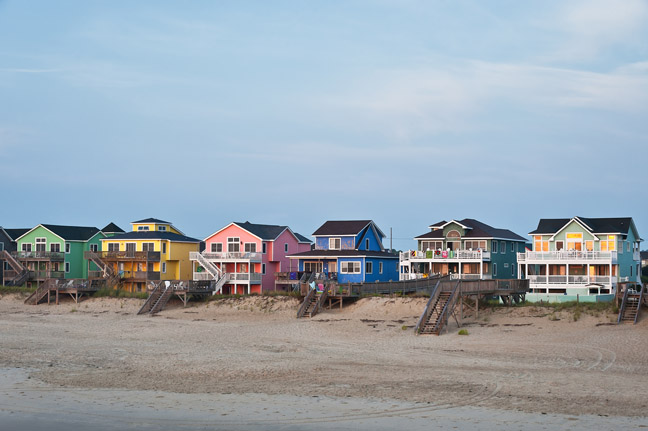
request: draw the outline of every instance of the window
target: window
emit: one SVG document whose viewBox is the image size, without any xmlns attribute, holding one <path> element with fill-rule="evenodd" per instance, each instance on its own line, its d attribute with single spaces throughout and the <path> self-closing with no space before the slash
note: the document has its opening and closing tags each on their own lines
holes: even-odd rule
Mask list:
<svg viewBox="0 0 648 431">
<path fill-rule="evenodd" d="M 21 244 L 21 250 L 24 252 L 31 252 L 32 250 L 32 244 L 30 243 L 25 243 Z"/>
<path fill-rule="evenodd" d="M 511 248 L 510 252 L 513 253 L 515 253 L 515 242 L 512 241 L 511 244 Z"/>
<path fill-rule="evenodd" d="M 256 252 L 256 243 L 245 243 L 244 246 L 244 251 L 247 253 L 252 253 Z"/>
<path fill-rule="evenodd" d="M 322 272 L 323 264 L 323 262 L 304 262 L 304 272 Z"/>
<path fill-rule="evenodd" d="M 38 252 L 45 252 L 46 250 L 46 238 L 35 238 L 35 251 Z"/>
<path fill-rule="evenodd" d="M 111 252 L 118 252 L 119 250 L 119 243 L 108 243 L 108 251 Z"/>
<path fill-rule="evenodd" d="M 627 242 L 626 245 L 627 245 L 626 250 L 628 252 L 630 252 L 630 242 Z"/>
<path fill-rule="evenodd" d="M 494 277 L 497 276 L 497 264 L 495 263 L 493 263 L 493 275 Z"/>
<path fill-rule="evenodd" d="M 98 244 L 90 244 L 90 251 L 93 252 L 98 252 Z"/>
<path fill-rule="evenodd" d="M 264 276 L 266 273 L 266 264 L 264 263 L 262 263 L 261 270 L 263 271 L 261 271 Z"/>
<path fill-rule="evenodd" d="M 158 230 L 161 231 L 167 231 L 167 226 L 158 226 Z"/>
<path fill-rule="evenodd" d="M 483 251 L 487 250 L 486 249 L 486 241 L 479 241 L 475 240 L 469 241 L 471 240 L 467 240 L 465 241 L 464 242 L 464 249 L 467 250 L 477 250 L 481 249 Z"/>
<path fill-rule="evenodd" d="M 383 274 L 383 262 L 379 262 L 379 273 L 382 274 Z"/>
<path fill-rule="evenodd" d="M 70 267 L 70 262 L 65 262 L 65 273 L 69 273 L 71 268 Z"/>
<path fill-rule="evenodd" d="M 506 252 L 506 243 L 505 241 L 501 241 L 500 244 L 500 252 L 501 254 L 505 254 Z"/>
<path fill-rule="evenodd" d="M 615 247 L 616 243 L 614 235 L 608 235 L 606 239 L 604 236 L 600 244 L 600 250 L 603 251 L 615 251 Z"/>
<path fill-rule="evenodd" d="M 210 248 L 212 253 L 222 253 L 223 249 L 223 244 L 221 243 L 211 243 Z"/>
<path fill-rule="evenodd" d="M 562 241 L 556 241 L 556 245 L 555 247 L 556 251 L 560 251 L 564 249 L 564 242 Z"/>
<path fill-rule="evenodd" d="M 511 265 L 511 277 L 515 277 L 515 265 Z"/>
<path fill-rule="evenodd" d="M 166 262 L 162 262 L 161 266 L 162 270 L 161 268 L 162 273 L 166 273 Z"/>
<path fill-rule="evenodd" d="M 284 245 L 284 249 L 285 253 L 288 253 L 289 248 L 288 243 L 285 243 Z"/>
<path fill-rule="evenodd" d="M 534 236 L 534 251 L 537 252 L 545 252 L 549 251 L 549 243 L 547 240 L 543 240 L 543 236 Z M 496 252 L 495 249 L 494 252 Z"/>
<path fill-rule="evenodd" d="M 566 236 L 567 246 L 567 250 L 574 250 L 581 251 L 582 249 L 583 234 L 581 233 L 567 233 Z"/>
<path fill-rule="evenodd" d="M 344 274 L 347 273 L 351 274 L 352 273 L 361 273 L 361 262 L 357 261 L 344 261 L 340 263 L 340 272 Z"/>
<path fill-rule="evenodd" d="M 267 243 L 263 242 L 265 243 L 262 243 L 262 253 L 265 254 L 267 253 Z"/>
<path fill-rule="evenodd" d="M 493 253 L 497 253 L 498 251 L 498 242 L 495 240 L 493 240 L 492 243 L 492 251 Z"/>
<path fill-rule="evenodd" d="M 240 239 L 237 237 L 228 237 L 227 240 L 228 248 L 228 252 L 239 252 L 240 250 Z"/>
<path fill-rule="evenodd" d="M 4 243 L 2 242 L 0 242 L 0 251 L 3 251 L 4 249 Z"/>
<path fill-rule="evenodd" d="M 164 242 L 162 244 L 162 252 L 164 255 L 167 251 L 167 244 L 168 243 Z"/>
<path fill-rule="evenodd" d="M 154 243 L 152 242 L 142 243 L 142 251 L 154 251 Z"/>
<path fill-rule="evenodd" d="M 593 242 L 592 240 L 588 240 L 586 241 L 585 242 L 585 247 L 587 251 L 593 251 Z"/>
<path fill-rule="evenodd" d="M 70 253 L 71 249 L 71 245 L 70 243 L 66 243 L 65 246 L 65 253 L 68 254 Z"/>
<path fill-rule="evenodd" d="M 365 239 L 365 250 L 369 250 L 370 248 L 370 241 L 367 237 L 367 239 Z"/>
<path fill-rule="evenodd" d="M 368 274 L 372 274 L 373 272 L 373 262 L 368 261 L 368 262 L 365 263 L 365 272 Z"/>
<path fill-rule="evenodd" d="M 443 249 L 443 242 L 441 241 L 421 241 L 420 244 L 420 251 L 432 250 L 436 250 Z"/>
<path fill-rule="evenodd" d="M 138 226 L 138 231 L 149 231 L 149 226 Z"/>
<path fill-rule="evenodd" d="M 51 243 L 50 246 L 50 252 L 52 252 L 59 253 L 61 248 L 60 245 L 60 243 Z"/>
<path fill-rule="evenodd" d="M 341 246 L 341 238 L 329 238 L 329 249 L 332 250 L 340 250 Z"/>
<path fill-rule="evenodd" d="M 446 237 L 449 238 L 459 238 L 461 237 L 460 233 L 456 230 L 451 230 L 453 231 L 449 231 Z"/>
</svg>

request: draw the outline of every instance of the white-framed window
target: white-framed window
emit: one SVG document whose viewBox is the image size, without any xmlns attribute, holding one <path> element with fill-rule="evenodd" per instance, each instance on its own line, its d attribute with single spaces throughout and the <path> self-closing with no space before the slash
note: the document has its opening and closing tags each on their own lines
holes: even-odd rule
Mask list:
<svg viewBox="0 0 648 431">
<path fill-rule="evenodd" d="M 629 252 L 630 252 L 630 242 L 627 242 L 626 246 L 627 244 L 626 251 Z"/>
<path fill-rule="evenodd" d="M 221 243 L 211 243 L 210 245 L 210 249 L 212 253 L 222 253 L 223 249 L 223 244 Z"/>
<path fill-rule="evenodd" d="M 497 263 L 493 263 L 493 276 L 497 276 Z"/>
<path fill-rule="evenodd" d="M 65 262 L 65 273 L 69 273 L 71 268 L 70 263 L 71 262 Z"/>
<path fill-rule="evenodd" d="M 464 249 L 467 250 L 477 250 L 481 249 L 482 251 L 486 251 L 486 241 L 484 240 L 478 241 L 480 240 L 465 240 L 464 243 Z"/>
<path fill-rule="evenodd" d="M 154 243 L 152 242 L 144 242 L 146 243 L 142 243 L 142 251 L 154 251 Z"/>
<path fill-rule="evenodd" d="M 162 262 L 161 267 L 161 271 L 162 273 L 166 273 L 166 271 L 167 267 L 166 262 Z"/>
<path fill-rule="evenodd" d="M 71 252 L 71 245 L 70 243 L 66 243 L 65 246 L 65 253 L 68 254 Z"/>
<path fill-rule="evenodd" d="M 263 242 L 265 243 L 262 243 L 262 253 L 265 254 L 267 253 L 267 243 Z"/>
<path fill-rule="evenodd" d="M 108 251 L 111 252 L 118 252 L 120 247 L 119 248 L 119 243 L 108 243 Z"/>
<path fill-rule="evenodd" d="M 240 250 L 240 238 L 238 237 L 228 237 L 227 240 L 228 248 L 228 252 L 232 253 L 233 252 L 239 252 Z"/>
<path fill-rule="evenodd" d="M 168 243 L 164 242 L 162 244 L 162 252 L 163 254 L 167 253 L 167 244 Z"/>
<path fill-rule="evenodd" d="M 505 241 L 501 241 L 500 244 L 500 252 L 501 254 L 505 254 L 506 252 L 506 243 Z"/>
<path fill-rule="evenodd" d="M 45 252 L 46 250 L 46 238 L 42 237 L 37 237 L 39 238 L 35 238 L 35 251 L 38 252 Z"/>
<path fill-rule="evenodd" d="M 262 263 L 261 271 L 264 276 L 266 273 L 266 264 L 264 263 Z"/>
<path fill-rule="evenodd" d="M 436 250 L 443 249 L 443 241 L 421 241 L 420 244 L 420 251 L 432 250 Z"/>
<path fill-rule="evenodd" d="M 21 246 L 21 251 L 26 252 L 31 252 L 32 250 L 32 244 L 30 243 L 22 243 Z"/>
<path fill-rule="evenodd" d="M 344 274 L 350 274 L 357 273 L 357 274 L 361 273 L 361 262 L 359 261 L 344 261 L 340 262 L 340 272 Z"/>
<path fill-rule="evenodd" d="M 50 243 L 50 252 L 54 252 L 59 253 L 61 249 L 60 244 L 61 243 Z"/>
<path fill-rule="evenodd" d="M 138 231 L 150 231 L 149 226 L 138 226 Z"/>
<path fill-rule="evenodd" d="M 244 251 L 247 253 L 252 253 L 256 252 L 256 243 L 244 243 Z"/>
<path fill-rule="evenodd" d="M 373 272 L 373 262 L 369 261 L 365 262 L 365 270 L 366 274 L 372 274 Z"/>
<path fill-rule="evenodd" d="M 493 240 L 492 243 L 492 251 L 493 253 L 497 253 L 498 251 L 498 242 L 497 240 Z"/>
<path fill-rule="evenodd" d="M 329 238 L 329 249 L 332 250 L 340 250 L 341 248 L 341 238 Z"/>
<path fill-rule="evenodd" d="M 369 238 L 366 238 L 365 241 L 365 250 L 369 250 L 370 246 L 370 242 Z"/>
<path fill-rule="evenodd" d="M 167 226 L 158 226 L 158 230 L 161 231 L 167 231 Z"/>
<path fill-rule="evenodd" d="M 288 243 L 285 243 L 284 246 L 284 252 L 287 253 L 288 253 L 289 247 Z"/>
<path fill-rule="evenodd" d="M 90 244 L 89 248 L 91 252 L 98 252 L 98 244 Z"/>
<path fill-rule="evenodd" d="M 379 262 L 379 274 L 383 274 L 383 262 Z"/>
</svg>

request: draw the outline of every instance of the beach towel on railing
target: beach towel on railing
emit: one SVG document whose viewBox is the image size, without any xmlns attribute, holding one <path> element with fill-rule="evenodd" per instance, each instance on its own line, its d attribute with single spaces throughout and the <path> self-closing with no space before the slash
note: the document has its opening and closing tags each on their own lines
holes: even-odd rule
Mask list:
<svg viewBox="0 0 648 431">
<path fill-rule="evenodd" d="M 433 254 L 434 252 L 430 250 L 426 251 L 426 258 L 430 259 L 433 258 Z"/>
<path fill-rule="evenodd" d="M 290 280 L 297 280 L 297 273 L 295 272 L 290 272 L 289 277 Z"/>
</svg>

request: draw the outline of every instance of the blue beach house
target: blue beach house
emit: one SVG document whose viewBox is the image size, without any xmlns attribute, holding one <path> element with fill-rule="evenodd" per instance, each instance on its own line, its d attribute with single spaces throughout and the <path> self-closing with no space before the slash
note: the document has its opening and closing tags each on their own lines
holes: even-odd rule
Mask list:
<svg viewBox="0 0 648 431">
<path fill-rule="evenodd" d="M 382 242 L 385 235 L 372 220 L 351 220 L 349 221 L 327 221 L 314 232 L 315 244 L 312 250 L 291 255 L 290 259 L 297 260 L 299 271 L 325 274 L 326 278 L 337 279 L 338 284 L 398 280 L 398 255 L 391 253 L 384 248 Z"/>
</svg>

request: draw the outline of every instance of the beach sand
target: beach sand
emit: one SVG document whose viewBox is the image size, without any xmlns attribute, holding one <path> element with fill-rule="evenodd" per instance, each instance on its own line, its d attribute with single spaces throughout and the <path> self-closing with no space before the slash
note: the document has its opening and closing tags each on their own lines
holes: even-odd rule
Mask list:
<svg viewBox="0 0 648 431">
<path fill-rule="evenodd" d="M 40 404 L 50 421 L 59 417 L 61 425 L 76 417 L 71 404 L 103 413 L 92 420 L 101 430 L 99 417 L 116 417 L 164 429 L 183 426 L 189 429 L 267 429 L 388 429 L 400 426 L 424 430 L 433 420 L 437 427 L 487 429 L 553 429 L 568 425 L 567 429 L 624 429 L 646 427 L 648 368 L 648 319 L 644 318 L 636 325 L 615 325 L 615 316 L 582 314 L 576 322 L 568 312 L 554 314 L 541 307 L 497 308 L 463 322 L 470 335 L 460 336 L 455 322 L 440 336 L 416 336 L 413 329 L 425 304 L 424 298 L 366 298 L 340 309 L 327 310 L 311 319 L 296 319 L 297 299 L 280 297 L 256 297 L 195 303 L 184 309 L 177 301 L 155 317 L 135 315 L 143 300 L 104 298 L 50 305 L 26 306 L 17 294 L 0 297 L 0 362 L 5 378 L 0 386 L 0 422 L 38 428 L 37 411 L 31 411 Z M 175 417 L 159 423 L 150 418 Z M 70 403 L 55 403 L 52 399 L 69 399 Z M 111 396 L 126 404 L 110 403 Z M 119 422 L 106 421 L 107 429 Z M 27 402 L 30 396 L 41 401 Z"/>
</svg>

